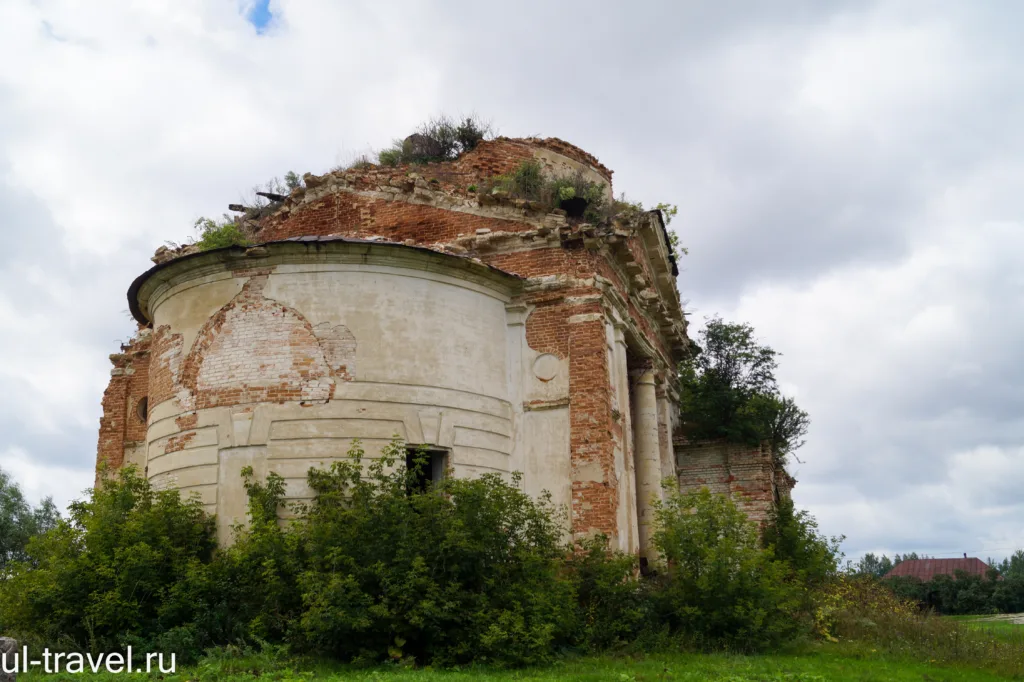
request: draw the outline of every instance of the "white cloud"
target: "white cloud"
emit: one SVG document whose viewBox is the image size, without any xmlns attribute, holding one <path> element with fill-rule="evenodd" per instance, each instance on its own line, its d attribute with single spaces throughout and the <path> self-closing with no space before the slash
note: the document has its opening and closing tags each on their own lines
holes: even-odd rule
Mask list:
<svg viewBox="0 0 1024 682">
<path fill-rule="evenodd" d="M 93 485 L 94 478 L 91 472 L 48 464 L 42 464 L 33 460 L 29 454 L 17 448 L 12 448 L 0 454 L 0 468 L 9 473 L 22 489 L 28 502 L 34 506 L 47 497 L 52 497 L 54 502 L 63 514 L 69 502 L 84 498 L 83 492 Z"/>
</svg>

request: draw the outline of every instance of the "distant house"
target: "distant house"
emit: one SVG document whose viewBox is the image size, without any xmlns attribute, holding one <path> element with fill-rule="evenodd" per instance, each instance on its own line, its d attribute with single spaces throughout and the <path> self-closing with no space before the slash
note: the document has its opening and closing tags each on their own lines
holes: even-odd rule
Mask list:
<svg viewBox="0 0 1024 682">
<path fill-rule="evenodd" d="M 885 578 L 906 576 L 915 577 L 926 583 L 938 575 L 947 575 L 954 578 L 957 571 L 963 571 L 971 575 L 985 577 L 990 567 L 978 558 L 965 558 L 904 560 L 898 564 L 886 574 Z"/>
</svg>

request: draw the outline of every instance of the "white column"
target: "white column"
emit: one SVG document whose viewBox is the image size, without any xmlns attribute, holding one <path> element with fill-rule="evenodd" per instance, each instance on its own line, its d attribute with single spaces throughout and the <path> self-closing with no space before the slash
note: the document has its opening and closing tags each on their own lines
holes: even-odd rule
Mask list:
<svg viewBox="0 0 1024 682">
<path fill-rule="evenodd" d="M 637 487 L 637 508 L 639 535 L 640 555 L 650 560 L 655 557 L 651 544 L 651 537 L 653 533 L 654 509 L 652 502 L 661 499 L 661 458 L 658 427 L 658 402 L 656 394 L 655 378 L 653 370 L 643 370 L 638 376 L 634 385 L 633 420 L 636 483 Z"/>
<path fill-rule="evenodd" d="M 630 391 L 630 382 L 624 326 L 620 323 L 615 325 L 614 338 L 615 393 L 617 397 L 617 403 L 615 407 L 618 411 L 621 429 L 621 471 L 616 472 L 619 478 L 618 503 L 618 550 L 635 554 L 639 549 L 639 533 L 637 525 L 635 464 Z"/>
<path fill-rule="evenodd" d="M 672 440 L 672 411 L 675 406 L 669 397 L 670 389 L 667 383 L 663 381 L 661 390 L 658 399 L 659 431 L 661 451 L 661 472 L 662 480 L 670 478 L 675 482 L 676 474 L 675 455 Z"/>
</svg>

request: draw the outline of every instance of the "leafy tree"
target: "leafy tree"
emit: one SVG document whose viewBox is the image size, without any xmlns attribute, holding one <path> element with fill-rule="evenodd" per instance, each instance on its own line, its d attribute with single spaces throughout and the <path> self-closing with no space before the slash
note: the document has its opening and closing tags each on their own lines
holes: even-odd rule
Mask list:
<svg viewBox="0 0 1024 682">
<path fill-rule="evenodd" d="M 11 561 L 20 561 L 27 558 L 26 548 L 31 538 L 54 527 L 60 519 L 60 515 L 51 498 L 46 498 L 35 509 L 26 501 L 19 485 L 5 472 L 0 469 L 0 569 L 4 569 Z"/>
<path fill-rule="evenodd" d="M 990 559 L 988 563 L 998 569 L 1000 575 L 1005 578 L 1020 577 L 1024 578 L 1024 549 L 1018 549 L 1010 556 L 1004 559 L 998 565 Z"/>
<path fill-rule="evenodd" d="M 879 557 L 872 553 L 867 553 L 854 565 L 851 568 L 851 572 L 857 575 L 866 576 L 880 579 L 886 575 L 896 564 L 884 554 Z"/>
<path fill-rule="evenodd" d="M 801 446 L 809 425 L 808 414 L 799 408 L 792 399 L 781 395 L 775 376 L 778 353 L 769 347 L 758 342 L 750 325 L 724 322 L 718 316 L 708 320 L 699 337 L 698 351 L 680 365 L 680 401 L 684 419 L 691 426 L 690 436 L 696 439 L 724 439 L 753 444 L 768 441 L 777 457 L 782 458 Z"/>
<path fill-rule="evenodd" d="M 900 564 L 901 562 L 911 560 L 918 560 L 924 558 L 929 558 L 926 556 L 920 556 L 915 552 L 911 552 L 903 555 L 895 554 L 893 560 L 893 565 L 894 567 Z"/>
<path fill-rule="evenodd" d="M 213 520 L 205 514 L 199 500 L 183 501 L 177 491 L 156 491 L 129 466 L 115 478 L 103 480 L 88 500 L 71 503 L 69 519 L 59 521 L 50 531 L 31 540 L 27 546 L 28 561 L 10 564 L 10 573 L 0 592 L 0 610 L 5 628 L 12 632 L 32 634 L 48 643 L 64 643 L 86 651 L 112 651 L 130 643 L 151 643 L 153 637 L 183 623 L 172 620 L 177 610 L 167 601 L 174 587 L 187 576 L 194 563 L 209 563 L 215 545 Z"/>
<path fill-rule="evenodd" d="M 993 605 L 1002 613 L 1017 613 L 1024 612 L 1024 550 L 1018 550 L 998 565 L 998 572 L 1002 579 L 997 582 L 993 594 Z"/>
</svg>

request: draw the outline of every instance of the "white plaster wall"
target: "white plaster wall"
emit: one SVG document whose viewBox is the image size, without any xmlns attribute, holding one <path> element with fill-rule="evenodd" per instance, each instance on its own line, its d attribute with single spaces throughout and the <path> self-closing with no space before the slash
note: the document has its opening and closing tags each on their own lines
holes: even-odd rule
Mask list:
<svg viewBox="0 0 1024 682">
<path fill-rule="evenodd" d="M 442 387 L 503 399 L 507 397 L 505 354 L 505 302 L 487 289 L 437 274 L 380 265 L 281 265 L 270 278 L 264 293 L 268 297 L 296 308 L 315 326 L 325 322 L 345 325 L 357 339 L 357 380 L 364 381 Z"/>
<path fill-rule="evenodd" d="M 570 537 L 569 520 L 572 491 L 572 473 L 570 449 L 569 388 L 569 358 L 560 358 L 552 354 L 539 352 L 526 343 L 525 326 L 532 309 L 526 306 L 513 305 L 506 310 L 509 384 L 513 423 L 511 468 L 523 474 L 523 491 L 535 497 L 550 492 L 552 505 L 565 517 L 566 540 Z"/>
<path fill-rule="evenodd" d="M 522 414 L 521 401 L 514 406 L 511 397 L 531 394 L 523 382 L 543 383 L 540 393 L 551 395 L 550 383 L 535 379 L 531 359 L 514 374 L 509 369 L 510 338 L 520 352 L 526 347 L 522 329 L 507 326 L 505 289 L 459 276 L 386 262 L 282 263 L 267 278 L 262 295 L 299 312 L 312 325 L 344 325 L 356 339 L 355 375 L 351 381 L 337 380 L 333 399 L 323 404 L 265 403 L 198 409 L 196 426 L 180 425 L 178 418 L 189 414 L 179 396 L 151 407 L 148 435 L 148 475 L 156 486 L 198 495 L 210 512 L 217 512 L 221 540 L 229 539 L 231 525 L 244 520 L 246 506 L 240 468 L 252 464 L 258 476 L 273 471 L 285 478 L 289 499 L 309 499 L 306 475 L 311 466 L 325 467 L 345 456 L 356 438 L 372 458 L 393 438 L 447 448 L 455 476 L 523 470 L 531 491 L 539 486 L 568 499 L 568 409 L 520 419 L 518 426 L 527 433 L 517 467 L 513 463 L 515 413 Z M 153 326 L 165 325 L 184 338 L 183 358 L 208 320 L 241 291 L 247 277 L 207 270 L 195 280 L 181 274 L 153 298 Z M 165 453 L 168 442 L 193 432 L 183 449 Z M 551 456 L 564 447 L 562 458 Z"/>
</svg>

